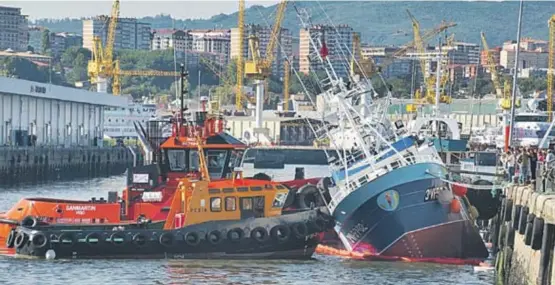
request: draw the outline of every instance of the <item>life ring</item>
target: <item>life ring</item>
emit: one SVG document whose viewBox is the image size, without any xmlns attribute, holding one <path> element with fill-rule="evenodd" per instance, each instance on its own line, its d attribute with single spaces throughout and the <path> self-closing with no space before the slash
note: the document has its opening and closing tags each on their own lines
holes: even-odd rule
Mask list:
<svg viewBox="0 0 555 285">
<path fill-rule="evenodd" d="M 307 184 L 298 189 L 297 194 L 298 195 L 297 199 L 298 209 L 305 209 L 310 208 L 311 204 L 313 203 L 315 207 L 319 207 L 325 205 L 319 192 L 319 190 L 316 186 L 311 184 Z"/>
<path fill-rule="evenodd" d="M 47 245 L 48 241 L 48 239 L 44 233 L 38 232 L 31 237 L 31 243 L 34 247 L 39 249 L 42 248 Z"/>
<path fill-rule="evenodd" d="M 34 217 L 32 216 L 28 216 L 24 218 L 21 223 L 21 226 L 28 228 L 33 228 L 37 226 L 38 222 L 38 220 Z"/>
<path fill-rule="evenodd" d="M 95 232 L 88 234 L 85 238 L 86 243 L 91 246 L 94 246 L 100 243 L 101 241 L 101 236 L 97 233 L 93 233 Z"/>
<path fill-rule="evenodd" d="M 124 244 L 126 240 L 125 235 L 121 233 L 117 232 L 114 232 L 110 237 L 110 242 L 115 245 L 118 246 Z"/>
<path fill-rule="evenodd" d="M 298 238 L 303 238 L 307 236 L 308 234 L 308 228 L 306 224 L 307 223 L 298 222 L 296 223 L 294 223 L 291 227 L 293 234 Z"/>
<path fill-rule="evenodd" d="M 279 242 L 284 242 L 288 240 L 291 234 L 291 230 L 289 227 L 282 225 L 277 225 L 273 227 L 270 232 L 270 235 Z"/>
<path fill-rule="evenodd" d="M 147 241 L 147 237 L 145 235 L 141 233 L 136 233 L 132 238 L 133 243 L 138 246 L 141 247 L 145 245 Z"/>
<path fill-rule="evenodd" d="M 532 250 L 537 250 L 541 249 L 543 236 L 544 228 L 544 219 L 542 218 L 536 217 L 534 220 L 533 225 L 531 245 Z"/>
<path fill-rule="evenodd" d="M 221 232 L 217 230 L 210 231 L 207 235 L 206 239 L 213 245 L 217 245 L 221 243 L 222 241 L 222 234 Z"/>
<path fill-rule="evenodd" d="M 63 232 L 65 233 L 60 234 L 59 239 L 58 238 L 60 244 L 70 246 L 74 244 L 75 243 L 75 239 L 73 235 L 74 234 L 72 234 L 68 232 Z"/>
<path fill-rule="evenodd" d="M 234 242 L 238 242 L 242 240 L 244 236 L 244 231 L 240 228 L 234 228 L 230 230 L 229 230 L 227 234 L 227 238 L 231 241 Z"/>
<path fill-rule="evenodd" d="M 269 236 L 267 230 L 263 227 L 257 227 L 252 230 L 251 229 L 250 237 L 256 241 L 261 243 L 266 241 L 267 240 Z"/>
<path fill-rule="evenodd" d="M 528 215 L 526 221 L 526 227 L 524 235 L 524 241 L 525 245 L 530 246 L 532 242 L 533 228 L 533 222 L 535 219 L 535 214 L 531 213 L 529 214 Z"/>
<path fill-rule="evenodd" d="M 201 241 L 199 234 L 196 232 L 189 232 L 184 235 L 184 241 L 190 246 L 197 246 Z"/>
<path fill-rule="evenodd" d="M 27 241 L 28 240 L 28 236 L 23 232 L 18 232 L 14 242 L 14 246 L 19 249 L 23 247 Z"/>
<path fill-rule="evenodd" d="M 6 239 L 6 247 L 9 248 L 13 248 L 16 236 L 15 230 L 12 229 L 8 235 Z"/>
<path fill-rule="evenodd" d="M 528 215 L 529 215 L 529 207 L 525 206 L 524 206 L 521 211 L 518 223 L 518 233 L 522 235 L 525 233 Z"/>
<path fill-rule="evenodd" d="M 165 232 L 160 235 L 159 240 L 160 244 L 164 246 L 169 247 L 172 245 L 173 245 L 174 239 L 174 237 L 172 233 L 168 232 Z"/>
</svg>

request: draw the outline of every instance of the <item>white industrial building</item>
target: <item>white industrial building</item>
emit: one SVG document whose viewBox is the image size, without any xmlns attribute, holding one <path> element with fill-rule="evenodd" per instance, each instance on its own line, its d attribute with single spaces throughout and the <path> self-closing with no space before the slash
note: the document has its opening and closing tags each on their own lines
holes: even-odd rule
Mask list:
<svg viewBox="0 0 555 285">
<path fill-rule="evenodd" d="M 11 78 L 0 77 L 0 146 L 27 146 L 31 145 L 38 146 L 102 146 L 104 115 L 104 107 L 128 107 L 127 98 L 107 94 Z"/>
</svg>

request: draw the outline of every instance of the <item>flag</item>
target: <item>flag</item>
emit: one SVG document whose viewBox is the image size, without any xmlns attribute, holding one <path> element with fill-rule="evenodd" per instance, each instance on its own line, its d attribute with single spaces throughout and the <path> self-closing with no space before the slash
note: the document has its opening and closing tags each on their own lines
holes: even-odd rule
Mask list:
<svg viewBox="0 0 555 285">
<path fill-rule="evenodd" d="M 328 55 L 329 53 L 328 49 L 326 45 L 325 39 L 324 30 L 322 30 L 321 39 L 322 46 L 320 50 L 320 56 L 325 59 Z"/>
</svg>

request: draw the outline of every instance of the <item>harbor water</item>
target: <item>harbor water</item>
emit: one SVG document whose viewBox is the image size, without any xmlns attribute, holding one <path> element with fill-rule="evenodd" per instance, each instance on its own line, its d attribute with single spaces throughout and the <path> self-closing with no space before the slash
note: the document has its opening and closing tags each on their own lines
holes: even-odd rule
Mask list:
<svg viewBox="0 0 555 285">
<path fill-rule="evenodd" d="M 384 284 L 439 284 L 474 284 L 479 285 L 493 284 L 493 272 L 476 273 L 471 266 L 461 266 L 415 263 L 369 262 L 350 260 L 335 257 L 316 255 L 312 261 L 259 261 L 193 260 L 45 260 L 18 259 L 11 257 L 0 257 L 0 284 L 81 284 L 200 284 Z M 110 178 L 102 178 L 85 181 L 62 182 L 44 185 L 22 186 L 15 188 L 0 188 L 0 211 L 6 211 L 22 197 L 50 197 L 70 199 L 89 199 L 93 197 L 107 197 L 108 191 L 121 190 L 125 185 L 125 176 L 118 176 Z"/>
</svg>

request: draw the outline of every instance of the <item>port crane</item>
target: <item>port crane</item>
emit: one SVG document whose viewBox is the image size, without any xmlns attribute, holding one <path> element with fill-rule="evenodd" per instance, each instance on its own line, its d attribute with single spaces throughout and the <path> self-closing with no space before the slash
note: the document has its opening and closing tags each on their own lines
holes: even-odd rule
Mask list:
<svg viewBox="0 0 555 285">
<path fill-rule="evenodd" d="M 548 60 L 547 85 L 546 95 L 547 103 L 547 110 L 550 122 L 552 119 L 553 105 L 554 85 L 553 78 L 555 70 L 555 15 L 553 15 L 548 22 L 549 30 L 549 42 L 548 53 L 549 51 Z"/>
<path fill-rule="evenodd" d="M 97 91 L 107 93 L 109 79 L 112 79 L 112 93 L 115 95 L 121 95 L 121 76 L 163 76 L 176 77 L 180 75 L 179 72 L 162 71 L 152 70 L 121 70 L 119 64 L 119 60 L 114 60 L 114 48 L 116 28 L 120 10 L 120 0 L 114 0 L 109 21 L 107 32 L 107 39 L 104 48 L 100 36 L 93 36 L 92 57 L 88 64 L 88 75 L 92 84 L 97 84 Z"/>
<path fill-rule="evenodd" d="M 238 53 L 236 61 L 237 68 L 236 73 L 237 87 L 235 100 L 236 110 L 241 111 L 243 110 L 242 99 L 244 95 L 243 92 L 243 85 L 244 67 L 243 50 L 244 26 L 245 0 L 239 0 L 238 19 L 238 36 L 239 42 Z"/>
</svg>

